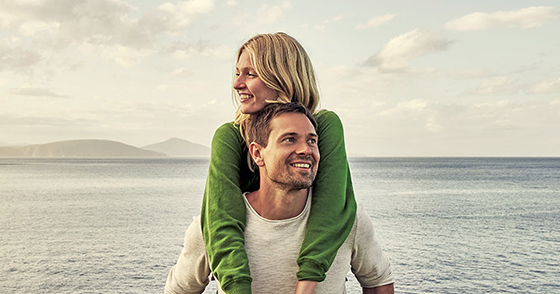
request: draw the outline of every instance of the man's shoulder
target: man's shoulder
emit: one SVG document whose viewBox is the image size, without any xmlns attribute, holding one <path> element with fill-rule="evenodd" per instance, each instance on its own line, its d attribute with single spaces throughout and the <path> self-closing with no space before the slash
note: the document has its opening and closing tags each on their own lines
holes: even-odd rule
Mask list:
<svg viewBox="0 0 560 294">
<path fill-rule="evenodd" d="M 365 230 L 369 230 L 369 231 L 373 230 L 373 225 L 371 217 L 367 211 L 365 210 L 364 206 L 359 203 L 357 205 L 356 218 L 354 226 L 356 230 L 359 233 L 364 231 Z"/>
<path fill-rule="evenodd" d="M 355 220 L 351 231 L 346 241 L 348 243 L 352 246 L 356 245 L 354 243 L 357 237 L 363 234 L 367 234 L 368 235 L 373 233 L 373 226 L 371 218 L 367 211 L 365 210 L 364 206 L 359 203 L 358 202 Z"/>
<path fill-rule="evenodd" d="M 370 219 L 370 216 L 361 203 L 357 203 L 356 217 L 356 221 L 358 221 L 361 219 L 366 218 Z"/>
<path fill-rule="evenodd" d="M 197 246 L 198 245 L 202 242 L 203 245 L 203 241 L 202 228 L 201 226 L 200 215 L 193 217 L 193 220 L 187 229 L 185 233 L 185 244 L 189 243 Z"/>
</svg>

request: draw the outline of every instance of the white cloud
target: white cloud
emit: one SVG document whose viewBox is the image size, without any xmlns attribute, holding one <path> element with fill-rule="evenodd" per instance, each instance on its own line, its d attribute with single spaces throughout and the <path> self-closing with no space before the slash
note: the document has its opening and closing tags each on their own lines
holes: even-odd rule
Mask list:
<svg viewBox="0 0 560 294">
<path fill-rule="evenodd" d="M 59 48 L 81 43 L 102 44 L 118 44 L 133 47 L 146 47 L 152 43 L 151 38 L 145 30 L 138 26 L 138 20 L 128 17 L 131 13 L 136 12 L 135 8 L 124 2 L 116 0 L 90 0 L 82 1 L 61 0 L 57 1 L 47 1 L 34 3 L 5 1 L 1 4 L 6 14 L 13 16 L 12 20 L 3 23 L 4 29 L 17 30 L 22 35 L 30 38 L 44 48 L 53 46 Z"/>
<path fill-rule="evenodd" d="M 287 11 L 291 9 L 292 5 L 290 1 L 284 1 L 280 3 L 272 4 L 264 3 L 256 7 L 249 5 L 244 6 L 242 10 L 240 6 L 230 11 L 234 14 L 231 20 L 232 24 L 241 29 L 247 38 L 258 33 L 263 33 L 267 31 L 273 32 L 274 31 L 284 30 L 287 28 L 280 28 L 276 25 L 283 22 L 285 23 Z"/>
<path fill-rule="evenodd" d="M 173 13 L 176 13 L 182 16 L 190 16 L 208 13 L 214 8 L 213 0 L 191 0 L 187 1 L 180 1 L 175 5 L 169 2 L 165 3 L 157 8 L 159 9 Z"/>
<path fill-rule="evenodd" d="M 398 72 L 407 71 L 408 63 L 411 60 L 430 53 L 447 50 L 454 42 L 440 37 L 438 33 L 430 32 L 424 32 L 416 29 L 396 37 L 391 40 L 386 44 L 374 55 L 367 60 L 365 65 L 379 67 L 380 71 L 393 72 Z"/>
<path fill-rule="evenodd" d="M 376 116 L 383 117 L 389 119 L 402 118 L 407 117 L 412 120 L 414 119 L 413 117 L 418 115 L 423 116 L 433 110 L 429 109 L 432 107 L 429 101 L 422 99 L 414 99 L 397 103 L 394 107 L 386 109 L 377 113 Z"/>
<path fill-rule="evenodd" d="M 381 107 L 368 107 L 352 108 L 350 113 L 341 116 L 345 126 L 349 147 L 353 141 L 369 142 L 373 143 L 361 152 L 371 152 L 374 145 L 378 154 L 397 155 L 491 155 L 495 154 L 520 155 L 528 155 L 527 143 L 550 142 L 547 138 L 557 133 L 560 122 L 560 103 L 556 101 L 540 101 L 514 102 L 507 100 L 489 103 L 460 105 L 414 99 Z M 558 152 L 540 150 L 553 154 Z M 537 149 L 534 154 L 540 154 Z"/>
<path fill-rule="evenodd" d="M 395 15 L 393 14 L 384 14 L 386 15 L 378 16 L 374 17 L 370 19 L 365 23 L 358 24 L 356 27 L 358 29 L 363 29 L 372 27 L 374 28 L 382 25 L 387 23 L 393 19 Z"/>
<path fill-rule="evenodd" d="M 39 63 L 41 59 L 41 55 L 38 51 L 34 50 L 30 50 L 22 47 L 15 38 L 15 42 L 12 40 L 0 40 L 0 72 L 4 70 L 12 71 L 23 70 L 27 70 L 34 65 Z"/>
<path fill-rule="evenodd" d="M 189 60 L 201 50 L 200 47 L 202 46 L 192 45 L 186 44 L 181 42 L 177 42 L 179 43 L 172 44 L 169 48 L 165 49 L 165 53 L 168 53 L 175 58 L 179 60 Z"/>
<path fill-rule="evenodd" d="M 48 67 L 62 61 L 56 59 L 63 56 L 62 50 L 69 48 L 77 48 L 82 54 L 112 60 L 124 66 L 131 66 L 158 50 L 157 43 L 165 33 L 169 35 L 184 33 L 194 19 L 213 10 L 214 6 L 213 0 L 192 0 L 173 3 L 167 2 L 152 10 L 140 13 L 139 9 L 121 0 L 90 0 L 78 1 L 68 0 L 46 1 L 16 1 L 0 0 L 0 31 L 10 32 L 12 38 L 23 38 L 25 42 L 16 43 L 0 40 L 0 56 L 2 60 L 0 70 L 13 70 L 33 72 L 33 66 L 40 63 Z M 219 56 L 222 52 L 217 49 L 209 55 Z M 29 47 L 35 50 L 25 49 Z M 41 63 L 42 58 L 46 61 Z"/>
<path fill-rule="evenodd" d="M 327 24 L 329 23 L 338 22 L 342 20 L 345 16 L 346 15 L 340 14 L 342 15 L 338 15 L 332 18 L 324 20 L 323 23 Z"/>
<path fill-rule="evenodd" d="M 227 6 L 230 7 L 234 7 L 238 5 L 238 3 L 234 0 L 228 0 L 226 3 Z"/>
<path fill-rule="evenodd" d="M 220 45 L 220 46 L 211 47 L 207 47 L 205 51 L 201 54 L 204 56 L 212 57 L 213 59 L 224 60 L 232 60 L 234 56 L 234 52 L 235 52 L 233 48 L 224 45 Z"/>
<path fill-rule="evenodd" d="M 48 89 L 44 88 L 36 88 L 24 87 L 22 88 L 16 88 L 10 89 L 10 93 L 17 95 L 28 96 L 49 97 L 62 98 L 66 98 L 69 96 L 61 95 L 57 94 Z"/>
<path fill-rule="evenodd" d="M 487 70 L 475 69 L 464 69 L 466 70 L 461 70 L 449 71 L 448 74 L 455 77 L 463 79 L 477 79 L 488 78 L 494 76 L 494 74 Z"/>
<path fill-rule="evenodd" d="M 234 51 L 231 47 L 221 45 L 213 47 L 201 42 L 194 44 L 187 44 L 183 42 L 176 42 L 163 51 L 167 53 L 179 60 L 192 60 L 192 59 L 200 56 L 211 57 L 212 59 L 223 60 L 232 60 Z"/>
<path fill-rule="evenodd" d="M 137 49 L 124 46 L 117 44 L 103 44 L 95 45 L 87 44 L 83 44 L 77 47 L 82 52 L 88 54 L 86 55 L 94 56 L 108 60 L 111 60 L 125 67 L 131 67 L 144 58 L 150 55 L 150 50 L 145 50 Z"/>
<path fill-rule="evenodd" d="M 193 0 L 174 3 L 166 2 L 153 11 L 148 11 L 144 15 L 136 16 L 138 9 L 123 1 L 117 0 L 96 0 L 76 1 L 70 0 L 23 2 L 4 1 L 0 0 L 4 10 L 4 15 L 11 16 L 8 21 L 2 20 L 2 27 L 6 29 L 17 29 L 23 36 L 32 37 L 43 46 L 48 45 L 58 46 L 58 48 L 77 44 L 88 43 L 92 45 L 102 44 L 109 45 L 117 45 L 139 49 L 152 48 L 157 37 L 163 34 L 175 34 L 183 31 L 191 24 L 193 20 L 201 15 L 209 13 L 214 7 L 213 0 Z"/>
<path fill-rule="evenodd" d="M 266 4 L 263 4 L 259 9 L 257 12 L 257 18 L 259 23 L 268 24 L 268 25 L 273 24 L 281 20 L 285 19 L 284 13 L 284 9 L 281 7 L 276 5 L 272 7 Z"/>
<path fill-rule="evenodd" d="M 393 156 L 404 155 L 426 156 L 495 155 L 518 155 L 558 154 L 554 149 L 529 151 L 529 142 L 551 142 L 548 138 L 557 132 L 560 124 L 560 100 L 529 101 L 509 100 L 493 101 L 489 98 L 487 103 L 452 102 L 457 94 L 445 93 L 450 97 L 437 97 L 435 92 L 422 88 L 400 89 L 415 84 L 416 77 L 382 74 L 374 68 L 368 67 L 355 68 L 346 66 L 331 67 L 318 63 L 316 67 L 321 88 L 322 98 L 322 107 L 334 110 L 339 114 L 344 124 L 348 149 L 352 153 Z M 482 84 L 488 92 L 493 85 L 494 90 L 516 81 L 506 77 L 487 78 Z M 424 76 L 421 81 L 429 81 Z"/>
<path fill-rule="evenodd" d="M 315 25 L 313 28 L 316 30 L 321 31 L 325 30 L 326 28 L 326 26 L 324 25 Z"/>
<path fill-rule="evenodd" d="M 47 23 L 40 21 L 35 21 L 31 20 L 21 24 L 19 32 L 24 36 L 34 36 L 38 34 L 47 34 L 51 35 L 54 34 L 61 24 L 57 23 Z"/>
<path fill-rule="evenodd" d="M 153 22 L 159 22 L 167 33 L 179 33 L 188 27 L 192 22 L 192 20 L 200 15 L 208 13 L 213 10 L 214 6 L 213 0 L 192 0 L 188 1 L 178 2 L 176 5 L 169 2 L 163 4 L 158 7 L 160 14 L 157 14 L 157 18 L 150 20 Z"/>
<path fill-rule="evenodd" d="M 338 22 L 345 18 L 346 16 L 345 14 L 341 14 L 334 17 L 327 19 L 323 20 L 321 23 L 317 24 L 314 25 L 313 28 L 314 29 L 318 31 L 324 31 L 327 27 L 327 25 L 333 23 Z M 305 28 L 309 26 L 309 24 L 304 24 L 300 26 L 303 28 Z"/>
<path fill-rule="evenodd" d="M 500 11 L 492 13 L 475 12 L 464 16 L 446 23 L 444 27 L 450 30 L 465 31 L 480 30 L 492 28 L 529 28 L 542 26 L 545 20 L 559 17 L 558 16 L 558 12 L 552 7 L 535 6 L 522 9 L 506 11 Z"/>
<path fill-rule="evenodd" d="M 532 87 L 531 92 L 534 93 L 560 93 L 560 78 L 556 79 L 557 80 L 544 81 L 537 83 Z"/>
<path fill-rule="evenodd" d="M 485 95 L 491 94 L 508 93 L 514 93 L 518 91 L 518 87 L 516 86 L 513 79 L 507 77 L 501 76 L 497 76 L 499 77 L 494 77 L 482 80 L 478 88 L 472 91 L 470 93 Z"/>
<path fill-rule="evenodd" d="M 176 69 L 171 72 L 171 76 L 182 77 L 186 77 L 191 76 L 195 73 L 194 72 L 185 67 L 181 67 Z M 158 88 L 158 90 L 163 91 L 167 90 L 169 87 L 166 85 L 160 85 Z"/>
</svg>

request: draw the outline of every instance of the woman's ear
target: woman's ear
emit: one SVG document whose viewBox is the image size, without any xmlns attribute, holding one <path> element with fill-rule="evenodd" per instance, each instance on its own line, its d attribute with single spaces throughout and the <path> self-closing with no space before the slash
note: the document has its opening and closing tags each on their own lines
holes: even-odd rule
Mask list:
<svg viewBox="0 0 560 294">
<path fill-rule="evenodd" d="M 252 142 L 249 146 L 249 151 L 254 162 L 260 167 L 264 166 L 264 162 L 262 156 L 262 151 L 263 147 L 259 144 L 255 142 Z"/>
</svg>

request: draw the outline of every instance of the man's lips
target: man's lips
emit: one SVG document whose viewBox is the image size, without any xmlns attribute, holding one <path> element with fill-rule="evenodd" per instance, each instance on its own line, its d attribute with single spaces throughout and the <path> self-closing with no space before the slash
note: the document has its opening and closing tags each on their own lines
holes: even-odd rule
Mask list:
<svg viewBox="0 0 560 294">
<path fill-rule="evenodd" d="M 309 169 L 313 166 L 313 162 L 305 161 L 296 161 L 289 163 L 290 166 L 303 169 Z"/>
<path fill-rule="evenodd" d="M 311 165 L 306 163 L 293 163 L 295 164 L 290 164 L 293 166 L 299 168 L 305 168 L 307 169 L 311 167 Z"/>
</svg>

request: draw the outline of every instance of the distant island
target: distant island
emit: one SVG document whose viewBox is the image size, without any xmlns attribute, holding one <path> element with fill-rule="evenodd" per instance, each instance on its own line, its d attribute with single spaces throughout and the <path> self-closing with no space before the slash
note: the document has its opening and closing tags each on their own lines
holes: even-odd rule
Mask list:
<svg viewBox="0 0 560 294">
<path fill-rule="evenodd" d="M 119 142 L 108 140 L 94 140 L 96 139 L 62 141 L 49 143 L 23 146 L 10 146 L 0 147 L 0 157 L 165 157 L 169 156 L 174 157 L 209 157 L 210 151 L 208 147 L 177 138 L 173 138 L 166 141 L 150 145 L 140 148 Z"/>
<path fill-rule="evenodd" d="M 168 140 L 160 143 L 148 145 L 141 148 L 147 150 L 153 151 L 165 154 L 169 156 L 176 157 L 210 157 L 210 148 L 203 145 L 198 144 L 194 143 L 178 138 L 172 138 Z"/>
</svg>

